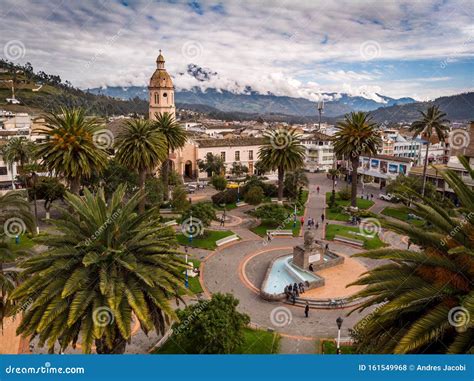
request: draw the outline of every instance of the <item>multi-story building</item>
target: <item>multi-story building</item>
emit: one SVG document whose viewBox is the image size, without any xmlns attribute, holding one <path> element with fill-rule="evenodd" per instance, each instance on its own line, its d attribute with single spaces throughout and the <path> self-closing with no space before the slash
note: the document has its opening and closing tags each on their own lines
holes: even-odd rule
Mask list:
<svg viewBox="0 0 474 381">
<path fill-rule="evenodd" d="M 303 136 L 302 143 L 306 149 L 304 163 L 306 171 L 313 172 L 327 171 L 333 167 L 334 159 L 334 152 L 331 137 L 319 132 L 315 132 L 310 134 L 306 134 Z"/>
<path fill-rule="evenodd" d="M 358 174 L 363 175 L 374 177 L 374 182 L 380 184 L 381 189 L 387 185 L 387 181 L 395 179 L 399 174 L 407 175 L 412 167 L 412 159 L 408 158 L 383 155 L 375 155 L 373 156 L 362 156 L 360 157 Z"/>
<path fill-rule="evenodd" d="M 463 135 L 464 137 L 462 146 L 456 147 L 450 147 L 449 159 L 446 164 L 440 163 L 428 166 L 426 175 L 427 177 L 427 181 L 433 184 L 438 191 L 454 198 L 454 191 L 450 188 L 441 175 L 441 173 L 447 169 L 452 170 L 458 174 L 464 182 L 474 188 L 474 181 L 469 175 L 465 169 L 459 161 L 458 156 L 461 155 L 467 157 L 471 168 L 474 168 L 474 122 L 472 122 Z M 421 177 L 423 174 L 423 164 L 410 169 L 410 176 L 414 176 Z"/>
</svg>

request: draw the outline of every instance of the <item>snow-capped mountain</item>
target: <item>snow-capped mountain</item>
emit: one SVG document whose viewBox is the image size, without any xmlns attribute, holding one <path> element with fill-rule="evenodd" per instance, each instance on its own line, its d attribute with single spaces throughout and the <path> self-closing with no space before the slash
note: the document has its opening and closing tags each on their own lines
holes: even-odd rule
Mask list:
<svg viewBox="0 0 474 381">
<path fill-rule="evenodd" d="M 189 83 L 191 79 L 198 85 L 185 89 L 176 89 L 175 98 L 178 108 L 187 105 L 202 105 L 209 106 L 224 112 L 237 112 L 267 114 L 275 113 L 302 116 L 313 116 L 317 114 L 316 104 L 314 100 L 310 100 L 302 97 L 292 97 L 254 91 L 250 86 L 242 86 L 236 83 L 233 91 L 212 87 L 219 74 L 210 70 L 194 64 L 189 64 L 185 71 L 179 72 L 175 78 L 176 83 L 183 79 Z M 377 93 L 374 99 L 374 95 L 365 97 L 360 95 L 355 96 L 345 93 L 332 93 L 319 94 L 325 99 L 330 99 L 325 102 L 323 115 L 327 117 L 338 116 L 353 111 L 369 111 L 384 107 L 406 104 L 416 102 L 411 98 L 394 99 Z M 90 93 L 106 95 L 123 99 L 131 99 L 135 97 L 148 100 L 148 91 L 146 87 L 130 86 L 132 87 L 110 87 L 89 89 Z"/>
</svg>

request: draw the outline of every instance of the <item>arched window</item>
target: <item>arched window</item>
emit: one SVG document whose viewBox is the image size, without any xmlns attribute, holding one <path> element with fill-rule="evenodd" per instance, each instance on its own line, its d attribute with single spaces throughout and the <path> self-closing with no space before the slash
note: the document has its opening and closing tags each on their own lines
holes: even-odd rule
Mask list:
<svg viewBox="0 0 474 381">
<path fill-rule="evenodd" d="M 163 93 L 163 97 L 166 103 L 168 103 L 167 93 Z"/>
</svg>

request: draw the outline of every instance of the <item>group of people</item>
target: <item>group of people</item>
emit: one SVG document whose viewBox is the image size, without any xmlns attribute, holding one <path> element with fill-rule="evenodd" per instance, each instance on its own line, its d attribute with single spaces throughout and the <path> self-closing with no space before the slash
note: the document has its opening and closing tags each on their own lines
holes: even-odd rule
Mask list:
<svg viewBox="0 0 474 381">
<path fill-rule="evenodd" d="M 291 299 L 294 305 L 296 302 L 296 297 L 299 297 L 299 295 L 304 293 L 305 291 L 305 286 L 301 281 L 298 285 L 296 282 L 292 285 L 292 284 L 285 286 L 284 292 L 286 295 L 288 300 Z"/>
<path fill-rule="evenodd" d="M 366 200 L 373 200 L 374 196 L 372 193 L 370 195 L 368 194 L 365 196 Z M 361 198 L 364 199 L 364 195 L 361 195 Z"/>
<path fill-rule="evenodd" d="M 317 230 L 319 227 L 319 222 L 314 219 L 313 217 L 309 217 L 307 221 L 307 225 L 308 229 L 311 229 L 313 227 Z M 300 220 L 301 225 L 303 228 L 305 222 L 304 217 L 301 217 Z M 324 223 L 325 217 L 324 213 L 322 213 L 321 216 L 321 223 Z"/>
</svg>

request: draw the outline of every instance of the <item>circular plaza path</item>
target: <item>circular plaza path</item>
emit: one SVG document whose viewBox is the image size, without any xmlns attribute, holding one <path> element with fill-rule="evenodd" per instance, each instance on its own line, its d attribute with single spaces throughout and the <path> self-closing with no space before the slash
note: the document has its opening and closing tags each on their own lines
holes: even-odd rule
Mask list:
<svg viewBox="0 0 474 381">
<path fill-rule="evenodd" d="M 348 314 L 354 307 L 327 309 L 310 309 L 309 319 L 305 317 L 303 308 L 280 302 L 268 302 L 259 297 L 259 290 L 271 260 L 284 254 L 291 254 L 293 246 L 304 243 L 302 237 L 275 238 L 270 242 L 247 229 L 253 224 L 251 219 L 245 212 L 250 206 L 235 209 L 229 212 L 239 223 L 229 228 L 240 236 L 242 240 L 230 244 L 202 257 L 201 282 L 207 295 L 218 292 L 231 293 L 240 301 L 239 310 L 249 315 L 252 323 L 261 328 L 271 328 L 278 332 L 285 338 L 300 342 L 323 338 L 333 338 L 337 336 L 336 319 L 340 316 L 344 319 L 342 330 L 342 337 L 348 337 L 350 328 L 365 316 L 370 313 L 371 309 Z M 360 287 L 346 287 L 347 284 L 355 280 L 368 269 L 378 266 L 383 262 L 364 258 L 350 257 L 363 250 L 347 245 L 329 242 L 331 250 L 345 257 L 345 264 L 317 272 L 327 280 L 325 286 L 305 293 L 302 297 L 320 299 L 347 297 L 356 292 Z M 332 182 L 322 174 L 308 174 L 310 194 L 306 207 L 305 220 L 312 216 L 315 220 L 320 219 L 325 207 L 325 193 L 331 189 Z M 405 239 L 391 232 L 385 231 L 380 236 L 391 245 L 399 247 L 406 247 Z M 373 209 L 379 212 L 386 204 L 376 198 Z M 314 234 L 321 240 L 325 230 L 320 227 Z M 317 186 L 321 187 L 318 195 L 316 190 Z M 330 223 L 340 223 L 331 220 Z M 280 319 L 274 318 L 279 315 Z"/>
</svg>

